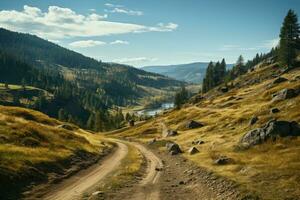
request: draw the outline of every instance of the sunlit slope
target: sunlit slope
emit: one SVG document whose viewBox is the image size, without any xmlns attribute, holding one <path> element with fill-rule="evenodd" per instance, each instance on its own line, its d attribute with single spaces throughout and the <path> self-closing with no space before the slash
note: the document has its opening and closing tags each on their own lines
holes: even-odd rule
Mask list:
<svg viewBox="0 0 300 200">
<path fill-rule="evenodd" d="M 16 107 L 10 107 L 0 106 L 0 177 L 1 193 L 0 197 L 7 195 L 18 195 L 19 189 L 22 190 L 34 182 L 43 182 L 49 179 L 50 173 L 65 175 L 65 170 L 72 166 L 75 158 L 79 164 L 89 164 L 85 160 L 91 161 L 104 152 L 110 145 L 104 142 L 103 137 L 86 132 L 71 124 L 64 124 L 39 112 L 27 109 Z"/>
<path fill-rule="evenodd" d="M 176 110 L 165 114 L 144 124 L 122 132 L 115 133 L 116 136 L 137 138 L 144 141 L 149 141 L 156 137 L 161 137 L 161 124 L 165 123 L 168 128 L 178 130 L 178 136 L 163 138 L 168 140 L 172 140 L 178 143 L 185 152 L 183 155 L 190 159 L 199 165 L 238 182 L 242 187 L 254 192 L 259 196 L 265 199 L 273 199 L 296 198 L 300 196 L 300 138 L 290 137 L 278 139 L 274 142 L 272 141 L 243 150 L 237 146 L 241 137 L 248 131 L 262 126 L 271 119 L 300 122 L 300 95 L 286 100 L 275 102 L 272 101 L 272 94 L 286 88 L 293 89 L 300 89 L 300 69 L 295 69 L 282 75 L 287 81 L 275 84 L 272 82 L 277 78 L 273 75 L 279 75 L 281 70 L 277 64 L 266 66 L 257 66 L 254 71 L 248 73 L 235 80 L 233 84 L 234 87 L 226 93 L 219 92 L 217 88 L 204 96 L 204 99 L 198 101 L 192 100 L 190 104 L 186 105 L 180 110 Z M 193 146 L 192 142 L 199 139 L 204 141 L 204 144 L 195 146 L 201 152 L 194 155 L 188 155 L 187 150 Z M 190 120 L 195 120 L 204 124 L 204 127 L 193 129 L 186 129 L 186 123 Z M 223 165 L 217 165 L 213 162 L 221 156 L 225 156 L 233 160 L 229 164 Z M 258 117 L 258 121 L 253 125 L 249 125 L 250 119 L 254 116 Z M 269 111 L 273 108 L 279 108 L 279 113 L 273 113 Z"/>
</svg>

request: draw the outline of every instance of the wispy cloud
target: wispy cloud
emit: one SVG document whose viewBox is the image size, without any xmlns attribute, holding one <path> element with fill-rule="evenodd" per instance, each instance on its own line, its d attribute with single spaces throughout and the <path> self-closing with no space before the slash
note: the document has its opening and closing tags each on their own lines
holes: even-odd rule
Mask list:
<svg viewBox="0 0 300 200">
<path fill-rule="evenodd" d="M 131 33 L 154 32 L 167 32 L 175 30 L 178 26 L 176 23 L 161 24 L 154 26 L 149 26 L 132 23 L 127 23 L 107 21 L 107 15 L 99 15 L 94 13 L 85 15 L 79 14 L 68 8 L 64 8 L 56 6 L 49 6 L 48 10 L 45 12 L 38 8 L 25 5 L 23 11 L 11 10 L 4 10 L 0 11 L 0 26 L 14 31 L 31 33 L 49 39 L 55 40 L 64 38 L 77 37 L 108 36 L 107 35 Z"/>
<path fill-rule="evenodd" d="M 115 8 L 111 10 L 108 12 L 115 13 L 119 13 L 123 14 L 139 16 L 143 15 L 143 12 L 141 11 L 131 10 L 124 8 Z"/>
<path fill-rule="evenodd" d="M 106 12 L 115 13 L 127 14 L 128 15 L 139 16 L 143 15 L 143 12 L 142 11 L 134 10 L 129 9 L 122 5 L 118 5 L 107 3 L 104 5 L 112 9 L 108 10 L 106 10 Z"/>
<path fill-rule="evenodd" d="M 115 62 L 127 64 L 134 64 L 144 62 L 152 62 L 157 61 L 157 58 L 140 57 L 139 57 L 133 57 L 129 58 L 122 58 L 113 60 L 113 62 Z"/>
<path fill-rule="evenodd" d="M 228 44 L 224 45 L 218 49 L 220 50 L 218 51 L 256 51 L 266 49 L 270 49 L 277 46 L 279 42 L 279 38 L 277 38 L 270 40 L 262 41 L 261 44 L 251 47 L 244 47 L 239 45 L 233 44 Z"/>
<path fill-rule="evenodd" d="M 120 40 L 116 40 L 112 42 L 110 42 L 111 45 L 122 44 L 127 45 L 130 43 L 127 41 Z"/>
<path fill-rule="evenodd" d="M 111 8 L 115 8 L 115 7 L 119 8 L 124 7 L 123 5 L 119 5 L 108 3 L 104 4 L 104 5 Z"/>
<path fill-rule="evenodd" d="M 84 48 L 97 46 L 106 45 L 106 42 L 101 41 L 89 40 L 83 40 L 81 41 L 76 41 L 69 44 L 70 46 L 78 48 Z"/>
</svg>

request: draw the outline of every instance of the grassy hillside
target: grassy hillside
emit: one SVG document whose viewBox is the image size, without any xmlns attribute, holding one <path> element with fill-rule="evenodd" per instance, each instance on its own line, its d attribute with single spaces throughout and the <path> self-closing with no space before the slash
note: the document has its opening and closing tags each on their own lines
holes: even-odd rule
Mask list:
<svg viewBox="0 0 300 200">
<path fill-rule="evenodd" d="M 92 134 L 79 129 L 75 126 L 71 124 L 64 124 L 57 120 L 51 118 L 39 112 L 27 109 L 16 107 L 12 107 L 0 106 L 0 195 L 0 199 L 7 198 L 17 198 L 26 189 L 30 189 L 31 184 L 53 181 L 58 177 L 72 172 L 78 170 L 80 165 L 85 166 L 94 161 L 104 154 L 111 145 L 105 142 L 101 136 Z M 69 172 L 64 170 L 70 168 L 73 164 L 77 165 L 77 170 L 73 165 Z M 16 195 L 14 196 L 6 196 L 8 195 Z"/>
<path fill-rule="evenodd" d="M 204 96 L 204 99 L 197 102 L 186 105 L 181 109 L 170 112 L 139 126 L 114 134 L 120 137 L 133 137 L 145 142 L 157 138 L 161 138 L 162 126 L 164 122 L 168 128 L 178 130 L 178 136 L 167 138 L 163 138 L 163 140 L 172 140 L 178 143 L 185 152 L 183 156 L 193 161 L 198 165 L 240 183 L 241 187 L 251 191 L 255 194 L 264 199 L 297 199 L 300 195 L 299 190 L 300 184 L 300 138 L 284 138 L 278 139 L 274 142 L 270 141 L 266 143 L 247 149 L 242 149 L 238 148 L 238 143 L 241 137 L 248 131 L 263 125 L 270 119 L 275 118 L 280 120 L 295 121 L 300 123 L 300 96 L 282 101 L 276 102 L 272 102 L 272 94 L 285 88 L 289 88 L 300 89 L 300 80 L 295 78 L 300 76 L 300 71 L 299 67 L 282 75 L 289 80 L 278 84 L 271 84 L 275 80 L 274 75 L 279 74 L 281 70 L 277 64 L 267 66 L 259 65 L 252 71 L 236 79 L 233 84 L 233 88 L 226 93 L 219 92 L 216 88 Z M 193 155 L 188 155 L 187 150 L 193 146 L 192 142 L 199 139 L 204 141 L 204 144 L 196 145 L 200 153 Z M 190 120 L 195 120 L 204 124 L 204 128 L 186 129 L 186 123 Z M 231 163 L 224 165 L 217 165 L 213 162 L 222 155 L 231 158 Z M 257 123 L 251 126 L 248 121 L 254 116 L 258 117 Z M 274 114 L 270 113 L 270 109 L 276 107 L 281 111 Z"/>
<path fill-rule="evenodd" d="M 104 63 L 59 46 L 43 39 L 33 35 L 14 32 L 0 28 L 0 83 L 6 83 L 10 85 L 26 85 L 41 89 L 49 93 L 52 98 L 46 98 L 43 94 L 28 96 L 27 103 L 31 109 L 36 109 L 61 120 L 75 123 L 81 127 L 98 130 L 107 130 L 118 128 L 119 123 L 115 123 L 115 116 L 110 116 L 109 110 L 116 107 L 122 107 L 130 105 L 141 105 L 146 99 L 155 99 L 158 97 L 170 98 L 174 93 L 173 88 L 180 86 L 182 82 L 157 74 L 148 72 L 125 65 L 113 63 Z M 20 98 L 18 94 L 8 89 L 6 91 L 2 90 L 0 96 L 4 97 L 0 103 L 6 105 L 24 106 L 26 102 L 21 103 L 9 100 L 12 99 L 16 100 Z M 95 115 L 101 115 L 102 128 L 88 127 L 90 121 L 101 120 Z M 33 105 L 35 101 L 34 99 L 38 100 L 37 105 Z M 9 98 L 8 102 L 2 101 Z"/>
</svg>

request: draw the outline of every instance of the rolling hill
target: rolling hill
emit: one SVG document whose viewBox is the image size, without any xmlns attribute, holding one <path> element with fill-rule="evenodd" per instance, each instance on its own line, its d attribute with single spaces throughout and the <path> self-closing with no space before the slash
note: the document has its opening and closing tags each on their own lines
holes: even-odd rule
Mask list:
<svg viewBox="0 0 300 200">
<path fill-rule="evenodd" d="M 146 71 L 160 74 L 173 78 L 177 80 L 183 81 L 191 83 L 202 83 L 203 77 L 204 79 L 206 69 L 209 63 L 207 62 L 194 62 L 196 63 L 183 64 L 175 65 L 155 66 L 147 66 L 140 68 Z M 234 65 L 228 64 L 227 67 L 230 68 Z"/>
<path fill-rule="evenodd" d="M 96 118 L 103 121 L 101 129 L 106 129 L 120 126 L 114 126 L 115 122 L 111 117 L 111 110 L 117 106 L 140 105 L 144 98 L 150 99 L 156 96 L 172 95 L 172 88 L 180 86 L 182 82 L 157 74 L 148 72 L 125 65 L 108 63 L 101 62 L 78 53 L 59 46 L 43 39 L 33 35 L 14 32 L 4 29 L 0 29 L 0 83 L 5 83 L 9 85 L 15 85 L 32 86 L 48 92 L 54 98 L 44 98 L 43 95 L 35 95 L 36 102 L 30 108 L 37 109 L 53 117 L 60 118 L 60 120 L 76 123 L 82 127 L 87 127 L 87 123 L 90 118 L 90 124 L 95 124 Z M 23 104 L 14 104 L 17 105 L 28 106 Z M 5 93 L 11 89 L 8 87 Z M 96 117 L 96 115 L 101 115 L 101 117 Z M 95 129 L 93 125 L 91 129 Z"/>
</svg>

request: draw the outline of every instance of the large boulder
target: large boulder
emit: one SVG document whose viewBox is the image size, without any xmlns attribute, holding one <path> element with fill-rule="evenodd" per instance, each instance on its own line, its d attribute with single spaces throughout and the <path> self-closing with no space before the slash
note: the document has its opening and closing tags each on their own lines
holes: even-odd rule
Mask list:
<svg viewBox="0 0 300 200">
<path fill-rule="evenodd" d="M 192 120 L 188 122 L 187 121 L 186 128 L 190 129 L 199 128 L 204 126 L 202 123 Z"/>
<path fill-rule="evenodd" d="M 275 101 L 281 101 L 283 100 L 292 98 L 298 95 L 296 91 L 293 89 L 285 89 L 281 90 L 278 92 L 272 95 L 273 98 L 272 99 L 273 103 Z"/>
<path fill-rule="evenodd" d="M 171 155 L 176 155 L 180 153 L 182 153 L 182 151 L 179 146 L 179 145 L 175 143 L 170 142 L 166 144 L 166 147 L 168 151 Z"/>
<path fill-rule="evenodd" d="M 294 121 L 291 122 L 285 121 L 270 120 L 270 121 L 266 123 L 263 127 L 254 129 L 248 132 L 241 138 L 240 143 L 246 143 L 251 146 L 263 143 L 264 142 L 271 138 L 275 139 L 277 137 L 296 136 L 300 136 L 300 127 L 298 123 Z"/>
<path fill-rule="evenodd" d="M 188 153 L 191 155 L 195 155 L 193 154 L 199 153 L 199 150 L 195 147 L 191 147 L 188 151 Z"/>
</svg>

